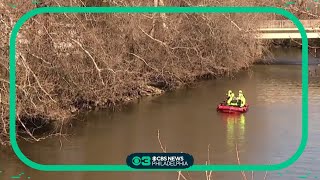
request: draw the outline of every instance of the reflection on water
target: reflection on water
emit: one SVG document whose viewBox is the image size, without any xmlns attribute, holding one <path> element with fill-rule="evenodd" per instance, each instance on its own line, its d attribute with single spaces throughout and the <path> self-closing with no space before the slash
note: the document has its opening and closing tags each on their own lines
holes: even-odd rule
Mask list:
<svg viewBox="0 0 320 180">
<path fill-rule="evenodd" d="M 285 65 L 280 65 L 278 66 L 273 66 L 267 69 L 262 66 L 257 66 L 260 72 L 256 74 L 260 80 L 256 85 L 256 90 L 259 92 L 257 97 L 257 101 L 266 105 L 279 104 L 285 104 L 285 103 L 289 104 L 301 101 L 302 94 L 301 77 L 301 66 Z"/>
<path fill-rule="evenodd" d="M 227 133 L 226 142 L 227 145 L 229 150 L 233 150 L 235 148 L 235 144 L 239 144 L 238 143 L 237 139 L 245 139 L 245 124 L 246 120 L 245 118 L 245 114 L 237 114 L 239 113 L 231 114 L 227 113 L 223 113 L 221 114 L 221 118 L 226 124 L 226 129 Z"/>
<path fill-rule="evenodd" d="M 319 65 L 309 66 L 309 76 L 312 77 L 320 77 L 320 63 Z"/>
<path fill-rule="evenodd" d="M 273 62 L 273 63 L 278 64 L 301 64 L 302 62 L 302 52 L 301 48 L 276 48 L 272 49 L 272 52 L 275 58 L 275 59 Z M 309 65 L 315 65 L 320 64 L 319 51 L 317 52 L 319 53 L 315 53 L 311 51 L 309 51 L 308 57 L 308 61 Z M 317 56 L 314 55 L 318 54 L 317 55 Z"/>
<path fill-rule="evenodd" d="M 271 80 L 269 81 L 267 80 L 257 85 L 257 89 L 262 93 L 257 98 L 257 100 L 269 105 L 269 104 L 284 103 L 291 103 L 299 101 L 301 101 L 302 94 L 301 83 L 300 84 L 296 82 L 289 82 L 281 84 Z"/>
</svg>

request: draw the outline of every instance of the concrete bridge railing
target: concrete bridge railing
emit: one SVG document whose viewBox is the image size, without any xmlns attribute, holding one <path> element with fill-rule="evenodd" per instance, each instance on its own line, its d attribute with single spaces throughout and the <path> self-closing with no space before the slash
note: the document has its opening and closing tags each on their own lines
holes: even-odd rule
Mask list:
<svg viewBox="0 0 320 180">
<path fill-rule="evenodd" d="M 270 20 L 268 21 L 264 21 L 259 24 L 259 28 L 267 29 L 268 28 L 296 28 L 296 27 L 291 20 Z M 320 28 L 320 20 L 300 20 L 302 24 L 303 24 L 305 28 Z"/>
<path fill-rule="evenodd" d="M 257 38 L 264 39 L 300 39 L 301 37 L 300 33 L 296 26 L 294 25 L 292 21 L 288 20 L 268 20 L 270 21 L 266 21 L 260 22 L 258 26 L 257 25 L 258 34 Z M 304 27 L 307 33 L 307 37 L 310 38 L 320 38 L 320 20 L 300 20 Z"/>
</svg>

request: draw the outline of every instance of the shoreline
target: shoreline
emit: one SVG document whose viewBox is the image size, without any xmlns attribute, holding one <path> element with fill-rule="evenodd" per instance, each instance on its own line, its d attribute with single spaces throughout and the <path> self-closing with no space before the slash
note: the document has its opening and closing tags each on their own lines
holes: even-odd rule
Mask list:
<svg viewBox="0 0 320 180">
<path fill-rule="evenodd" d="M 227 70 L 219 74 L 214 75 L 210 74 L 204 74 L 193 77 L 193 81 L 187 82 L 185 84 L 181 84 L 173 88 L 168 88 L 154 84 L 145 85 L 136 95 L 131 96 L 127 96 L 119 99 L 116 103 L 108 104 L 100 104 L 96 102 L 91 101 L 73 102 L 75 104 L 68 107 L 71 114 L 62 124 L 59 120 L 53 119 L 48 119 L 40 117 L 34 117 L 23 119 L 22 120 L 30 131 L 40 124 L 47 123 L 44 127 L 43 127 L 34 131 L 34 136 L 40 138 L 49 133 L 53 134 L 58 132 L 60 128 L 64 129 L 69 126 L 76 122 L 78 118 L 85 114 L 89 113 L 93 111 L 107 110 L 114 111 L 118 111 L 130 104 L 139 103 L 139 100 L 143 98 L 148 97 L 160 96 L 168 92 L 175 91 L 179 89 L 186 88 L 197 84 L 204 81 L 218 79 L 218 78 L 229 77 L 234 75 L 238 73 L 239 71 L 246 70 L 251 67 L 257 65 L 282 65 L 289 64 L 286 62 L 282 63 L 266 62 L 261 62 L 258 60 L 249 67 L 244 67 L 240 69 L 232 74 L 227 74 L 228 72 Z M 24 133 L 20 134 L 17 135 L 24 137 Z M 34 120 L 36 120 L 35 122 L 40 123 L 38 124 L 34 124 Z M 18 129 L 22 127 L 17 127 Z"/>
<path fill-rule="evenodd" d="M 286 62 L 281 63 L 277 62 L 261 62 L 260 60 L 256 60 L 253 64 L 248 67 L 244 67 L 233 73 L 229 75 L 227 70 L 221 72 L 214 75 L 209 73 L 195 76 L 191 78 L 192 80 L 183 84 L 178 85 L 173 88 L 168 88 L 155 84 L 150 84 L 146 85 L 135 94 L 131 96 L 126 96 L 121 98 L 114 103 L 110 104 L 106 103 L 104 104 L 100 104 L 96 102 L 90 101 L 83 101 L 73 102 L 74 104 L 69 106 L 69 110 L 71 113 L 69 117 L 61 123 L 61 121 L 54 119 L 48 119 L 42 117 L 34 117 L 23 119 L 21 120 L 26 124 L 27 129 L 31 130 L 35 128 L 38 124 L 34 124 L 34 121 L 40 124 L 44 123 L 47 124 L 43 127 L 35 130 L 33 134 L 35 138 L 40 138 L 47 134 L 52 134 L 57 133 L 59 129 L 69 129 L 65 127 L 72 126 L 73 123 L 76 123 L 78 118 L 85 114 L 95 111 L 107 110 L 114 111 L 118 111 L 130 104 L 139 103 L 139 100 L 146 97 L 160 96 L 168 92 L 175 91 L 179 89 L 186 88 L 197 84 L 203 81 L 211 80 L 225 77 L 229 77 L 234 75 L 243 70 L 246 70 L 253 66 L 258 65 L 282 65 L 289 64 Z M 18 135 L 23 137 L 28 134 L 23 134 L 18 133 Z M 7 145 L 11 146 L 11 144 L 9 143 L 3 146 Z M 18 130 L 22 127 L 17 127 Z M 276 48 L 273 45 L 272 48 Z"/>
<path fill-rule="evenodd" d="M 213 80 L 220 78 L 229 77 L 234 75 L 243 70 L 247 70 L 249 68 L 243 68 L 233 74 L 227 74 L 227 71 L 221 73 L 216 75 L 206 74 L 195 76 L 193 81 L 188 82 L 175 87 L 170 89 L 158 87 L 150 85 L 146 85 L 145 89 L 139 92 L 139 95 L 131 97 L 127 97 L 111 105 L 109 104 L 104 104 L 100 105 L 93 102 L 83 102 L 83 104 L 78 104 L 80 108 L 73 106 L 69 109 L 72 109 L 72 115 L 61 124 L 59 120 L 42 118 L 32 117 L 36 122 L 40 124 L 46 121 L 46 125 L 44 127 L 34 130 L 33 128 L 39 124 L 30 123 L 28 119 L 22 119 L 28 130 L 33 130 L 33 136 L 36 138 L 42 138 L 46 136 L 50 137 L 56 133 L 69 134 L 65 132 L 59 132 L 58 129 L 63 129 L 68 132 L 70 127 L 72 128 L 73 124 L 83 123 L 78 121 L 80 119 L 85 115 L 92 112 L 97 111 L 109 111 L 113 112 L 117 111 L 121 111 L 129 105 L 136 104 L 144 98 L 149 97 L 155 97 L 163 95 L 166 93 L 175 91 L 180 89 L 192 87 L 196 86 L 200 83 L 204 81 Z M 28 133 L 23 134 L 17 133 L 19 136 L 24 137 Z M 4 146 L 11 146 L 10 143 Z M 17 126 L 17 129 L 22 128 Z"/>
</svg>

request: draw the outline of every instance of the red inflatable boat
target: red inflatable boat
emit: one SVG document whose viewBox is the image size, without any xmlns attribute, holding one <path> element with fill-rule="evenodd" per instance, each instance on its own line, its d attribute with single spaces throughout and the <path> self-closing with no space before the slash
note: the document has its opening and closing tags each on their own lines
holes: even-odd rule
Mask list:
<svg viewBox="0 0 320 180">
<path fill-rule="evenodd" d="M 217 107 L 217 111 L 227 113 L 244 113 L 248 111 L 249 104 L 248 106 L 247 103 L 244 107 L 230 106 L 226 105 L 221 103 L 221 105 L 220 103 Z"/>
</svg>

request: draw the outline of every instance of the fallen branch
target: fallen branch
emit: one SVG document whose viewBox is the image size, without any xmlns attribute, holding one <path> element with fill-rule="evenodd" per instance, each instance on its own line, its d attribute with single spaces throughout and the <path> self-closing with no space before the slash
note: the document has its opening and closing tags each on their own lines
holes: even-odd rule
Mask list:
<svg viewBox="0 0 320 180">
<path fill-rule="evenodd" d="M 18 113 L 17 118 L 18 122 L 21 124 L 24 130 L 32 139 L 34 141 L 38 142 L 45 139 L 56 136 L 62 137 L 60 136 L 64 137 L 65 135 L 60 132 L 58 133 L 48 134 L 50 135 L 39 137 L 41 138 L 36 138 L 30 131 L 22 121 Z M 27 141 L 28 141 L 30 140 L 26 138 L 22 138 L 25 139 Z"/>
<path fill-rule="evenodd" d="M 234 26 L 238 28 L 239 32 L 240 31 L 244 30 L 236 24 L 232 19 L 228 17 L 224 14 L 222 14 L 225 18 L 229 20 Z"/>
<path fill-rule="evenodd" d="M 151 66 L 141 57 L 133 53 L 129 53 L 129 54 L 134 56 L 140 60 L 144 62 L 145 65 L 158 72 L 159 72 L 159 70 Z"/>
<path fill-rule="evenodd" d="M 160 132 L 158 129 L 157 133 L 158 141 L 163 152 L 166 153 L 166 148 L 164 147 L 163 146 L 161 142 L 160 136 Z"/>
<path fill-rule="evenodd" d="M 153 40 L 157 42 L 166 47 L 168 47 L 168 45 L 164 42 L 157 39 L 151 36 L 147 33 L 139 26 L 137 27 L 147 36 Z"/>
<path fill-rule="evenodd" d="M 266 179 L 268 172 L 267 170 L 265 173 L 264 180 L 266 180 Z"/>
<path fill-rule="evenodd" d="M 21 120 L 19 116 L 20 115 L 17 115 L 17 119 L 21 125 L 22 125 L 25 130 L 25 131 L 32 139 L 36 141 L 40 141 L 42 139 L 34 137 L 33 135 Z"/>
<path fill-rule="evenodd" d="M 31 54 L 32 56 L 43 61 L 45 64 L 51 65 L 51 63 L 36 55 L 32 53 Z"/>
<path fill-rule="evenodd" d="M 101 73 L 102 69 L 99 68 L 95 60 L 92 56 L 83 46 L 79 41 L 72 39 L 71 40 L 78 44 L 81 49 L 89 56 L 93 63 L 95 67 L 98 72 L 99 77 L 103 85 L 105 85 L 105 84 L 101 75 Z M 114 72 L 113 69 L 112 71 Z"/>
<path fill-rule="evenodd" d="M 254 180 L 254 172 L 252 170 L 251 175 L 251 180 Z"/>
<path fill-rule="evenodd" d="M 210 163 L 210 143 L 208 146 L 208 157 L 206 158 L 208 158 L 206 162 L 206 165 L 209 165 Z M 209 174 L 207 170 L 206 172 L 206 176 L 207 180 L 211 180 L 212 175 L 212 171 L 209 172 Z"/>
<path fill-rule="evenodd" d="M 161 144 L 160 134 L 160 130 L 158 130 L 157 133 L 158 141 L 163 152 L 166 153 L 166 147 L 163 147 L 162 142 Z M 181 172 L 182 171 L 177 171 L 178 175 L 178 180 L 180 179 L 181 176 L 184 180 L 188 180 L 187 179 Z"/>
<path fill-rule="evenodd" d="M 239 166 L 241 164 L 240 161 L 238 148 L 236 143 L 236 151 L 237 159 Z M 247 180 L 247 178 L 244 172 L 245 171 L 241 171 L 241 173 L 243 177 L 244 180 Z"/>
</svg>

